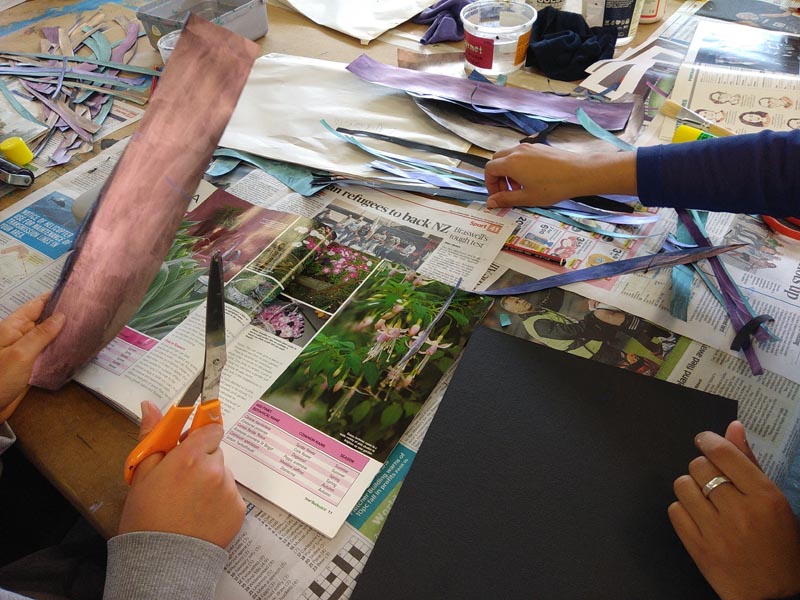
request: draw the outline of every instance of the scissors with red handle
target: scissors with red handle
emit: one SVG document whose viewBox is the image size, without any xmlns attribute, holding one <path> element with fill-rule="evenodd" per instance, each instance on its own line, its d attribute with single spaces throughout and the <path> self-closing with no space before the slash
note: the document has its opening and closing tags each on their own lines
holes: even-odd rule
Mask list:
<svg viewBox="0 0 800 600">
<path fill-rule="evenodd" d="M 190 385 L 179 402 L 172 407 L 151 432 L 145 436 L 127 457 L 124 469 L 125 481 L 130 484 L 137 466 L 146 458 L 157 453 L 167 453 L 179 444 L 182 431 L 200 396 L 200 401 L 189 429 L 189 433 L 205 425 L 215 423 L 222 424 L 221 406 L 219 399 L 219 392 L 221 373 L 226 361 L 225 323 L 222 260 L 218 251 L 212 258 L 209 270 L 206 312 L 205 351 L 204 368 Z"/>
<path fill-rule="evenodd" d="M 762 215 L 762 219 L 767 226 L 774 232 L 788 237 L 795 240 L 800 240 L 800 219 L 793 217 L 786 217 L 782 219 L 765 215 Z"/>
</svg>

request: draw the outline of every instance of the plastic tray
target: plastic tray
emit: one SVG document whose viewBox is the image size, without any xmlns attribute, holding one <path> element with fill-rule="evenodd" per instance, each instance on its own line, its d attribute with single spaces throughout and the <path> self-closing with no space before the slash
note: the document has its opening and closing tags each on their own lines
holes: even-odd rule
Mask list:
<svg viewBox="0 0 800 600">
<path fill-rule="evenodd" d="M 254 40 L 264 36 L 268 30 L 266 0 L 157 0 L 141 6 L 137 12 L 137 17 L 142 23 L 151 45 L 156 49 L 159 38 L 172 31 L 182 29 L 190 13 L 232 30 L 249 39 Z"/>
</svg>

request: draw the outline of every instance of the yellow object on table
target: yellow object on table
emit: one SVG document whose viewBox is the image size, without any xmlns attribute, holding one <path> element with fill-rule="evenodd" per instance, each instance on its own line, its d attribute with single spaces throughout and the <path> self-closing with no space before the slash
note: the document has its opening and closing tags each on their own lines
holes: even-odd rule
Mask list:
<svg viewBox="0 0 800 600">
<path fill-rule="evenodd" d="M 0 151 L 7 160 L 19 166 L 23 166 L 29 164 L 35 157 L 22 138 L 18 137 L 10 137 L 0 143 Z"/>
</svg>

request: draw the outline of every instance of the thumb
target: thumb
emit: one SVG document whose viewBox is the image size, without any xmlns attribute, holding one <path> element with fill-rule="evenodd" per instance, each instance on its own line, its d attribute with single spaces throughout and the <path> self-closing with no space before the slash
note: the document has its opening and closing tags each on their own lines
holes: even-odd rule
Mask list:
<svg viewBox="0 0 800 600">
<path fill-rule="evenodd" d="M 143 401 L 141 404 L 141 408 L 142 416 L 139 435 L 139 440 L 144 439 L 155 427 L 162 418 L 161 410 L 151 401 Z"/>
<path fill-rule="evenodd" d="M 63 328 L 65 321 L 65 317 L 63 313 L 55 313 L 43 322 L 36 325 L 14 344 L 23 359 L 32 362 L 39 354 L 58 334 Z"/>
<path fill-rule="evenodd" d="M 141 404 L 142 417 L 140 427 L 139 440 L 143 440 L 155 427 L 162 418 L 161 410 L 152 401 L 143 401 Z M 161 452 L 149 456 L 145 459 L 137 466 L 133 476 L 132 485 L 134 485 L 141 480 L 160 463 L 164 456 Z"/>
<path fill-rule="evenodd" d="M 760 468 L 758 461 L 753 452 L 746 438 L 746 432 L 743 425 L 740 421 L 736 420 L 730 423 L 725 434 L 725 438 L 732 443 L 756 465 Z"/>
</svg>

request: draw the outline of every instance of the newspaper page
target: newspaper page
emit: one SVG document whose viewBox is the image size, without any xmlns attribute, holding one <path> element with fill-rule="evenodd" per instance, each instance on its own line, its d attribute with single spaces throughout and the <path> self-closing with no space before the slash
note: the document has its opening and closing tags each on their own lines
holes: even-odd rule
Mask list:
<svg viewBox="0 0 800 600">
<path fill-rule="evenodd" d="M 689 108 L 706 119 L 736 133 L 753 133 L 766 129 L 784 131 L 800 128 L 800 38 L 792 35 L 768 31 L 726 22 L 705 20 L 699 23 L 683 65 L 680 67 L 671 97 L 675 101 Z M 660 138 L 665 141 L 671 140 L 675 122 L 669 121 L 662 127 Z"/>
<path fill-rule="evenodd" d="M 349 247 L 414 269 L 422 275 L 453 285 L 460 279 L 462 289 L 473 289 L 515 228 L 512 218 L 402 192 L 392 192 L 356 186 L 330 186 L 311 197 L 305 197 L 293 192 L 270 175 L 258 170 L 253 170 L 228 187 L 228 191 L 261 206 L 315 217 L 333 228 L 339 242 Z"/>
<path fill-rule="evenodd" d="M 738 416 L 747 429 L 748 438 L 763 469 L 779 485 L 783 485 L 790 459 L 799 448 L 798 429 L 800 425 L 800 385 L 771 371 L 754 377 L 746 361 L 727 352 L 716 349 L 674 332 L 662 324 L 640 318 L 625 309 L 626 303 L 620 297 L 609 294 L 606 303 L 559 287 L 532 293 L 502 297 L 482 321 L 484 325 L 524 339 L 609 365 L 731 398 L 739 401 Z M 511 267 L 522 265 L 513 255 L 503 252 L 481 287 L 495 289 L 523 283 L 531 278 Z"/>
<path fill-rule="evenodd" d="M 800 350 L 796 338 L 798 323 L 797 310 L 800 303 L 797 280 L 800 267 L 800 247 L 769 231 L 757 217 L 724 213 L 709 213 L 706 228 L 713 244 L 744 243 L 746 247 L 721 255 L 720 259 L 757 314 L 769 314 L 776 320 L 768 326 L 781 340 L 756 344 L 756 352 L 763 367 L 800 384 Z M 687 321 L 681 321 L 669 313 L 671 269 L 662 270 L 634 273 L 611 279 L 571 284 L 568 289 L 598 301 L 607 303 L 734 356 L 739 355 L 729 349 L 735 333 L 725 310 L 698 276 L 693 283 Z M 553 273 L 553 265 L 503 252 L 497 262 L 538 279 Z M 659 209 L 666 230 L 674 230 L 677 219 L 675 210 Z M 708 264 L 700 264 L 703 271 L 714 281 Z"/>
</svg>

